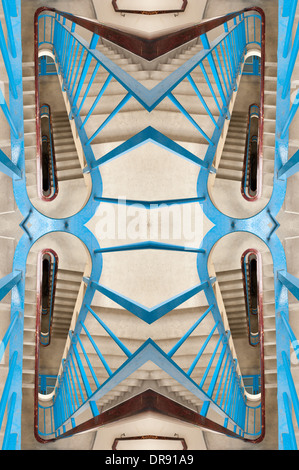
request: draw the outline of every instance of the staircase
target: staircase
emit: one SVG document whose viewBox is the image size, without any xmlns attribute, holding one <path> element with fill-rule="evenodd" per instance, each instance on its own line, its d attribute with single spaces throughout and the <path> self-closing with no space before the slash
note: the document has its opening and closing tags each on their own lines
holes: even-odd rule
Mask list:
<svg viewBox="0 0 299 470">
<path fill-rule="evenodd" d="M 272 193 L 274 168 L 275 144 L 275 135 L 276 113 L 276 91 L 277 69 L 277 62 L 266 62 L 265 67 L 264 88 L 265 92 L 264 99 L 264 139 L 263 162 L 263 197 L 270 197 Z"/>
<path fill-rule="evenodd" d="M 52 333 L 53 337 L 66 339 L 67 338 L 74 310 L 83 276 L 83 272 L 71 270 L 72 269 L 63 269 L 58 267 L 57 278 L 55 296 L 53 312 L 54 312 L 52 326 Z"/>
<path fill-rule="evenodd" d="M 241 184 L 244 158 L 244 153 L 246 141 L 247 123 L 248 117 L 247 113 L 243 112 L 233 111 L 229 125 L 228 131 L 220 161 L 217 171 L 216 178 L 232 181 L 237 181 Z"/>
</svg>

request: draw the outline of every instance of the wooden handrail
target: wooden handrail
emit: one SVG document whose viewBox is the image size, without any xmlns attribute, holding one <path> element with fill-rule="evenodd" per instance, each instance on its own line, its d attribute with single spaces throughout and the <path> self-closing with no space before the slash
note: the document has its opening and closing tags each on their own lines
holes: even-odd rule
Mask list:
<svg viewBox="0 0 299 470">
<path fill-rule="evenodd" d="M 37 24 L 39 14 L 45 11 L 50 11 L 59 15 L 67 19 L 97 35 L 116 44 L 149 61 L 153 60 L 162 55 L 200 36 L 246 12 L 255 11 L 261 15 L 262 27 L 262 49 L 264 48 L 265 34 L 265 15 L 262 9 L 258 7 L 249 7 L 239 11 L 213 18 L 204 20 L 199 23 L 189 27 L 153 38 L 147 38 L 108 26 L 93 19 L 89 19 L 69 13 L 58 10 L 52 7 L 43 6 L 36 10 L 34 22 L 35 28 L 35 38 L 37 42 Z M 260 64 L 262 68 L 263 57 Z"/>
</svg>

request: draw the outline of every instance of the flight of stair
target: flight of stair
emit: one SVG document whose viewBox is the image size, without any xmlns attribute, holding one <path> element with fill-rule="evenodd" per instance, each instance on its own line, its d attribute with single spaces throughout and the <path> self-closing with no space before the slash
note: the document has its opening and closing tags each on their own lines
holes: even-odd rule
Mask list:
<svg viewBox="0 0 299 470">
<path fill-rule="evenodd" d="M 244 293 L 242 272 L 241 267 L 238 269 L 229 269 L 225 271 L 217 271 L 216 276 L 222 296 L 230 328 L 233 338 L 242 337 L 248 337 L 247 326 L 247 316 L 245 298 Z"/>
<path fill-rule="evenodd" d="M 275 299 L 274 282 L 273 263 L 271 254 L 268 252 L 261 252 L 263 263 L 263 306 L 264 328 L 264 349 L 265 371 L 265 385 L 266 389 L 277 389 L 276 350 L 276 340 L 275 317 Z"/>
<path fill-rule="evenodd" d="M 97 159 L 108 151 L 150 125 L 167 136 L 187 147 L 191 146 L 194 153 L 203 158 L 208 147 L 208 143 L 200 133 L 176 107 L 167 97 L 149 114 L 136 99 L 132 98 L 128 102 L 106 127 L 97 135 L 91 143 L 91 147 Z M 197 45 L 185 47 L 186 51 L 178 53 L 176 58 L 169 59 L 166 64 L 161 63 L 155 71 L 143 70 L 141 64 L 131 63 L 129 58 L 124 58 L 120 52 L 115 52 L 113 46 L 98 44 L 97 48 L 146 87 L 150 89 L 155 86 L 187 59 L 202 49 L 201 45 Z M 113 79 L 85 125 L 86 134 L 89 138 L 104 121 L 127 93 L 125 89 Z M 174 95 L 206 133 L 211 137 L 214 125 L 193 90 L 188 80 L 184 79 L 173 91 Z M 83 122 L 87 114 L 108 74 L 104 69 L 100 68 L 91 87 L 80 113 Z M 219 113 L 213 98 L 201 72 L 197 68 L 192 75 L 204 98 L 217 120 Z M 83 95 L 93 70 L 92 66 L 84 83 L 78 103 Z M 206 63 L 206 69 L 212 84 L 216 87 L 209 67 Z M 217 96 L 220 94 L 215 90 Z"/>
</svg>

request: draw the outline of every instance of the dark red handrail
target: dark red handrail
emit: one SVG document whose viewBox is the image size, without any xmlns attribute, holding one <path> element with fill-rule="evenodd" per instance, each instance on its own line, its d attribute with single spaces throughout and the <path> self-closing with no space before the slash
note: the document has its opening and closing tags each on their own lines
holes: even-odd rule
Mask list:
<svg viewBox="0 0 299 470">
<path fill-rule="evenodd" d="M 145 10 L 124 9 L 120 9 L 117 4 L 117 0 L 112 0 L 112 5 L 116 13 L 122 13 L 138 14 L 147 15 L 167 14 L 174 13 L 181 13 L 185 11 L 188 1 L 189 0 L 182 0 L 182 5 L 180 9 L 157 10 L 156 11 L 152 10 L 144 11 Z"/>
</svg>

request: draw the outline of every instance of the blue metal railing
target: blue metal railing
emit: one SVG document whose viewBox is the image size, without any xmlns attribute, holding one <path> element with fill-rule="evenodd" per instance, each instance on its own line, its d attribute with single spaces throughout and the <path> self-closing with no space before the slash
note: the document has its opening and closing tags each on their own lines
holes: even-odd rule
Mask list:
<svg viewBox="0 0 299 470">
<path fill-rule="evenodd" d="M 57 378 L 57 376 L 53 375 L 39 374 L 39 393 L 46 395 L 51 393 L 54 389 L 56 384 Z"/>
<path fill-rule="evenodd" d="M 252 375 L 249 375 L 243 376 L 243 379 L 244 385 L 247 391 L 251 394 L 255 395 L 260 393 L 261 391 L 261 378 L 260 374 L 256 374 Z"/>
<path fill-rule="evenodd" d="M 287 381 L 287 391 L 283 393 L 283 403 L 288 429 L 288 434 L 284 434 L 282 435 L 284 446 L 287 449 L 297 450 L 297 444 L 295 436 L 295 427 L 293 417 L 293 411 L 296 421 L 297 433 L 299 428 L 299 400 L 295 385 L 291 368 L 292 362 L 295 368 L 298 364 L 299 358 L 299 343 L 294 334 L 289 322 L 289 320 L 283 311 L 277 314 L 280 315 L 284 325 L 286 334 L 294 351 L 291 357 L 291 362 L 289 359 L 286 351 L 277 351 L 281 356 L 280 358 Z"/>
<path fill-rule="evenodd" d="M 57 75 L 57 72 L 55 64 L 52 58 L 47 55 L 45 55 L 39 57 L 39 76 L 53 75 Z"/>
<path fill-rule="evenodd" d="M 0 429 L 4 436 L 1 444 L 3 450 L 12 450 L 20 448 L 21 434 L 21 418 L 20 413 L 22 398 L 22 350 L 23 322 L 24 314 L 20 291 L 23 287 L 24 281 L 23 270 L 17 269 L 18 263 L 14 263 L 13 272 L 0 279 L 0 301 L 10 293 L 11 297 L 11 313 L 6 331 L 0 342 L 0 358 L 4 376 L 2 381 L 3 387 L 0 400 Z M 11 137 L 11 159 L 0 149 L 0 170 L 12 178 L 13 183 L 21 181 L 24 176 L 24 164 L 22 152 L 23 133 L 22 110 L 23 99 L 22 94 L 22 53 L 19 39 L 21 35 L 20 0 L 2 0 L 2 5 L 4 16 L 0 23 L 0 48 L 4 66 L 2 80 L 9 82 L 9 99 L 0 89 L 0 106 L 8 124 Z M 7 369 L 7 373 L 5 377 L 5 369 Z"/>
<path fill-rule="evenodd" d="M 261 76 L 260 66 L 260 62 L 261 60 L 259 56 L 251 56 L 247 58 L 245 62 L 242 74 L 245 75 Z"/>
<path fill-rule="evenodd" d="M 261 261 L 256 252 L 249 249 L 243 254 L 241 258 L 244 287 L 245 298 L 248 330 L 249 342 L 252 346 L 256 346 L 260 343 L 260 339 L 258 318 L 261 313 L 262 307 L 260 304 L 260 292 L 262 292 L 262 280 L 258 273 L 261 272 Z M 252 265 L 253 260 L 255 263 L 256 268 L 253 273 Z M 253 281 L 255 285 L 255 289 L 253 289 Z"/>
</svg>

